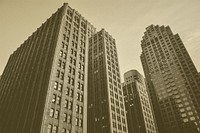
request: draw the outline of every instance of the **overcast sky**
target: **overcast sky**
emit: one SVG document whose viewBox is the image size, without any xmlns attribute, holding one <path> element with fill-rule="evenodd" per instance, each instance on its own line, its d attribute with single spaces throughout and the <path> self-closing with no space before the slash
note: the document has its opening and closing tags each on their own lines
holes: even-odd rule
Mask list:
<svg viewBox="0 0 200 133">
<path fill-rule="evenodd" d="M 0 75 L 1 75 L 11 53 L 18 47 L 48 18 L 60 7 L 62 6 L 64 2 L 69 3 L 70 6 L 75 9 L 99 30 L 103 28 L 111 34 L 116 40 L 118 53 L 121 72 L 121 76 L 125 72 L 131 69 L 136 69 L 143 74 L 140 58 L 141 51 L 140 42 L 146 27 L 152 24 L 157 25 L 169 25 L 174 33 L 178 33 L 185 45 L 185 46 L 194 62 L 196 67 L 200 72 L 200 0 L 0 0 Z"/>
</svg>

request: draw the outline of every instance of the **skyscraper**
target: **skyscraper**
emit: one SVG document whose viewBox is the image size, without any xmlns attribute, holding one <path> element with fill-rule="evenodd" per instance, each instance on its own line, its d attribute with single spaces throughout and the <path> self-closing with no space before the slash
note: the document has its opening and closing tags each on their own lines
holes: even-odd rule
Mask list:
<svg viewBox="0 0 200 133">
<path fill-rule="evenodd" d="M 124 103 L 123 95 L 120 78 L 119 66 L 116 47 L 115 40 L 112 36 L 107 33 L 103 28 L 102 30 L 95 34 L 89 40 L 89 48 L 88 71 L 88 133 L 128 133 L 127 128 Z"/>
<path fill-rule="evenodd" d="M 0 132 L 3 133 L 87 133 L 87 73 L 88 39 L 95 32 L 95 28 L 83 17 L 76 11 L 66 4 L 65 4 L 44 23 L 11 55 L 3 73 L 0 82 Z"/>
<path fill-rule="evenodd" d="M 185 47 L 178 34 L 173 34 L 169 26 L 157 26 L 151 25 L 147 27 L 142 40 L 141 43 L 142 50 L 141 59 L 146 79 L 147 79 L 148 87 L 153 105 L 154 111 L 156 118 L 159 131 L 163 133 L 172 133 L 195 132 L 199 131 L 200 127 L 200 78 L 196 69 Z"/>
<path fill-rule="evenodd" d="M 157 129 L 155 120 L 153 115 L 152 106 L 150 102 L 146 86 L 145 80 L 141 74 L 136 70 L 131 70 L 127 72 L 124 75 L 123 91 L 125 102 L 125 108 L 127 113 L 127 117 L 128 129 L 129 133 L 157 133 Z"/>
</svg>

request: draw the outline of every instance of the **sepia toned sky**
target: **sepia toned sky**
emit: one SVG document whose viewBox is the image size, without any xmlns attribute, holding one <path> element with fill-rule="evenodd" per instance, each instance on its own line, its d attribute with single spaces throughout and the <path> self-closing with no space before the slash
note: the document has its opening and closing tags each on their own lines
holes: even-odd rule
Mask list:
<svg viewBox="0 0 200 133">
<path fill-rule="evenodd" d="M 119 59 L 121 74 L 131 69 L 136 69 L 143 74 L 140 58 L 141 51 L 140 42 L 146 27 L 152 24 L 159 25 L 169 25 L 174 33 L 179 33 L 180 36 L 185 45 L 185 46 L 194 62 L 196 67 L 200 72 L 200 0 L 0 0 L 0 75 L 1 75 L 11 53 L 18 47 L 48 18 L 60 7 L 62 6 L 64 2 L 69 3 L 70 6 L 75 9 L 98 29 L 105 28 L 116 40 Z"/>
</svg>

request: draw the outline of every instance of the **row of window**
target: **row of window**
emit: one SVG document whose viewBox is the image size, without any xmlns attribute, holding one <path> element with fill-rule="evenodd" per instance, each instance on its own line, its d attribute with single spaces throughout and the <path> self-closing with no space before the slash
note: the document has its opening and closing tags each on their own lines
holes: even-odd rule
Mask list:
<svg viewBox="0 0 200 133">
<path fill-rule="evenodd" d="M 72 18 L 75 18 L 74 19 L 74 24 L 76 28 L 79 28 L 79 25 L 81 17 L 80 16 L 75 14 L 74 17 L 73 16 L 73 15 L 72 11 L 68 10 L 67 12 L 66 19 L 70 21 L 71 22 L 72 22 Z M 85 30 L 86 30 L 86 22 L 83 22 L 86 20 L 82 20 L 81 23 L 81 28 Z"/>
<path fill-rule="evenodd" d="M 61 58 L 66 59 L 67 57 L 67 53 L 66 52 L 62 52 L 64 51 L 62 50 L 61 49 L 59 54 Z"/>
<path fill-rule="evenodd" d="M 62 80 L 64 80 L 64 72 L 60 71 L 62 70 L 57 70 L 56 75 L 56 77 Z"/>
<path fill-rule="evenodd" d="M 121 122 L 122 120 L 122 123 L 126 124 L 125 119 L 125 115 L 124 117 L 120 117 L 120 115 L 117 115 L 117 118 L 114 112 L 112 112 L 112 119 L 114 120 L 118 120 L 118 122 Z"/>
<path fill-rule="evenodd" d="M 59 119 L 59 117 L 60 111 L 57 109 L 51 108 L 50 111 L 49 116 L 52 118 Z M 81 114 L 83 114 L 83 106 L 77 104 L 76 107 L 76 113 Z M 72 110 L 72 102 L 67 100 L 65 100 L 65 102 L 64 107 L 70 109 L 68 110 Z M 66 115 L 68 114 L 64 113 L 64 121 L 68 123 L 71 123 L 71 115 Z"/>
<path fill-rule="evenodd" d="M 113 128 L 117 128 L 122 131 L 126 132 L 126 126 L 124 125 L 122 126 L 119 122 L 117 126 L 117 124 L 114 120 L 113 122 Z M 117 133 L 117 132 L 116 131 L 116 133 Z"/>
<path fill-rule="evenodd" d="M 54 89 L 60 91 L 61 93 L 63 86 L 63 84 L 58 82 L 59 81 L 55 81 L 54 84 Z"/>
<path fill-rule="evenodd" d="M 63 68 L 61 69 L 65 69 L 66 63 L 60 59 L 58 61 L 58 67 Z"/>
<path fill-rule="evenodd" d="M 64 102 L 64 107 L 67 109 L 72 110 L 73 102 L 72 101 L 68 101 L 66 98 Z"/>
</svg>

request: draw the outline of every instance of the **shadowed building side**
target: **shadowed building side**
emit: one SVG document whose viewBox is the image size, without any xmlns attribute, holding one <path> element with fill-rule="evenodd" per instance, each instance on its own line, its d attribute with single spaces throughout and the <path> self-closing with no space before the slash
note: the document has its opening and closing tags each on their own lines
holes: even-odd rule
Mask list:
<svg viewBox="0 0 200 133">
<path fill-rule="evenodd" d="M 39 133 L 40 131 L 42 120 L 44 108 L 48 87 L 52 66 L 56 45 L 57 40 L 61 22 L 62 14 L 64 9 L 61 8 L 54 14 L 23 43 L 10 57 L 3 73 L 0 82 L 0 108 L 1 106 L 0 115 L 1 120 L 0 125 L 0 133 L 11 133 L 16 132 L 27 133 L 32 132 Z"/>
<path fill-rule="evenodd" d="M 126 113 L 128 126 L 128 131 L 131 133 L 143 133 L 147 132 L 153 133 L 157 133 L 156 121 L 155 120 L 152 108 L 151 102 L 149 98 L 147 90 L 145 81 L 142 75 L 136 70 L 130 70 L 124 74 L 123 93 L 124 94 L 125 104 Z"/>
<path fill-rule="evenodd" d="M 141 43 L 142 50 L 141 59 L 150 95 L 159 131 L 163 133 L 181 133 L 186 132 L 189 130 L 192 132 L 200 132 L 200 78 L 196 69 L 185 47 L 178 34 L 173 34 L 169 26 L 149 25 L 151 26 L 147 27 L 142 40 Z"/>
<path fill-rule="evenodd" d="M 110 35 L 103 29 L 89 39 L 89 57 L 88 62 L 89 60 L 88 67 L 88 133 L 128 133 L 125 113 L 125 109 L 122 89 L 121 87 L 119 67 L 115 39 Z"/>
<path fill-rule="evenodd" d="M 22 44 L 10 57 L 0 80 L 0 117 L 1 121 L 0 124 L 0 133 L 13 133 L 15 132 L 20 133 L 72 133 L 76 132 L 83 133 L 87 133 L 87 72 L 88 40 L 91 35 L 95 33 L 95 28 L 83 17 L 75 10 L 70 7 L 66 3 L 55 13 Z"/>
</svg>

